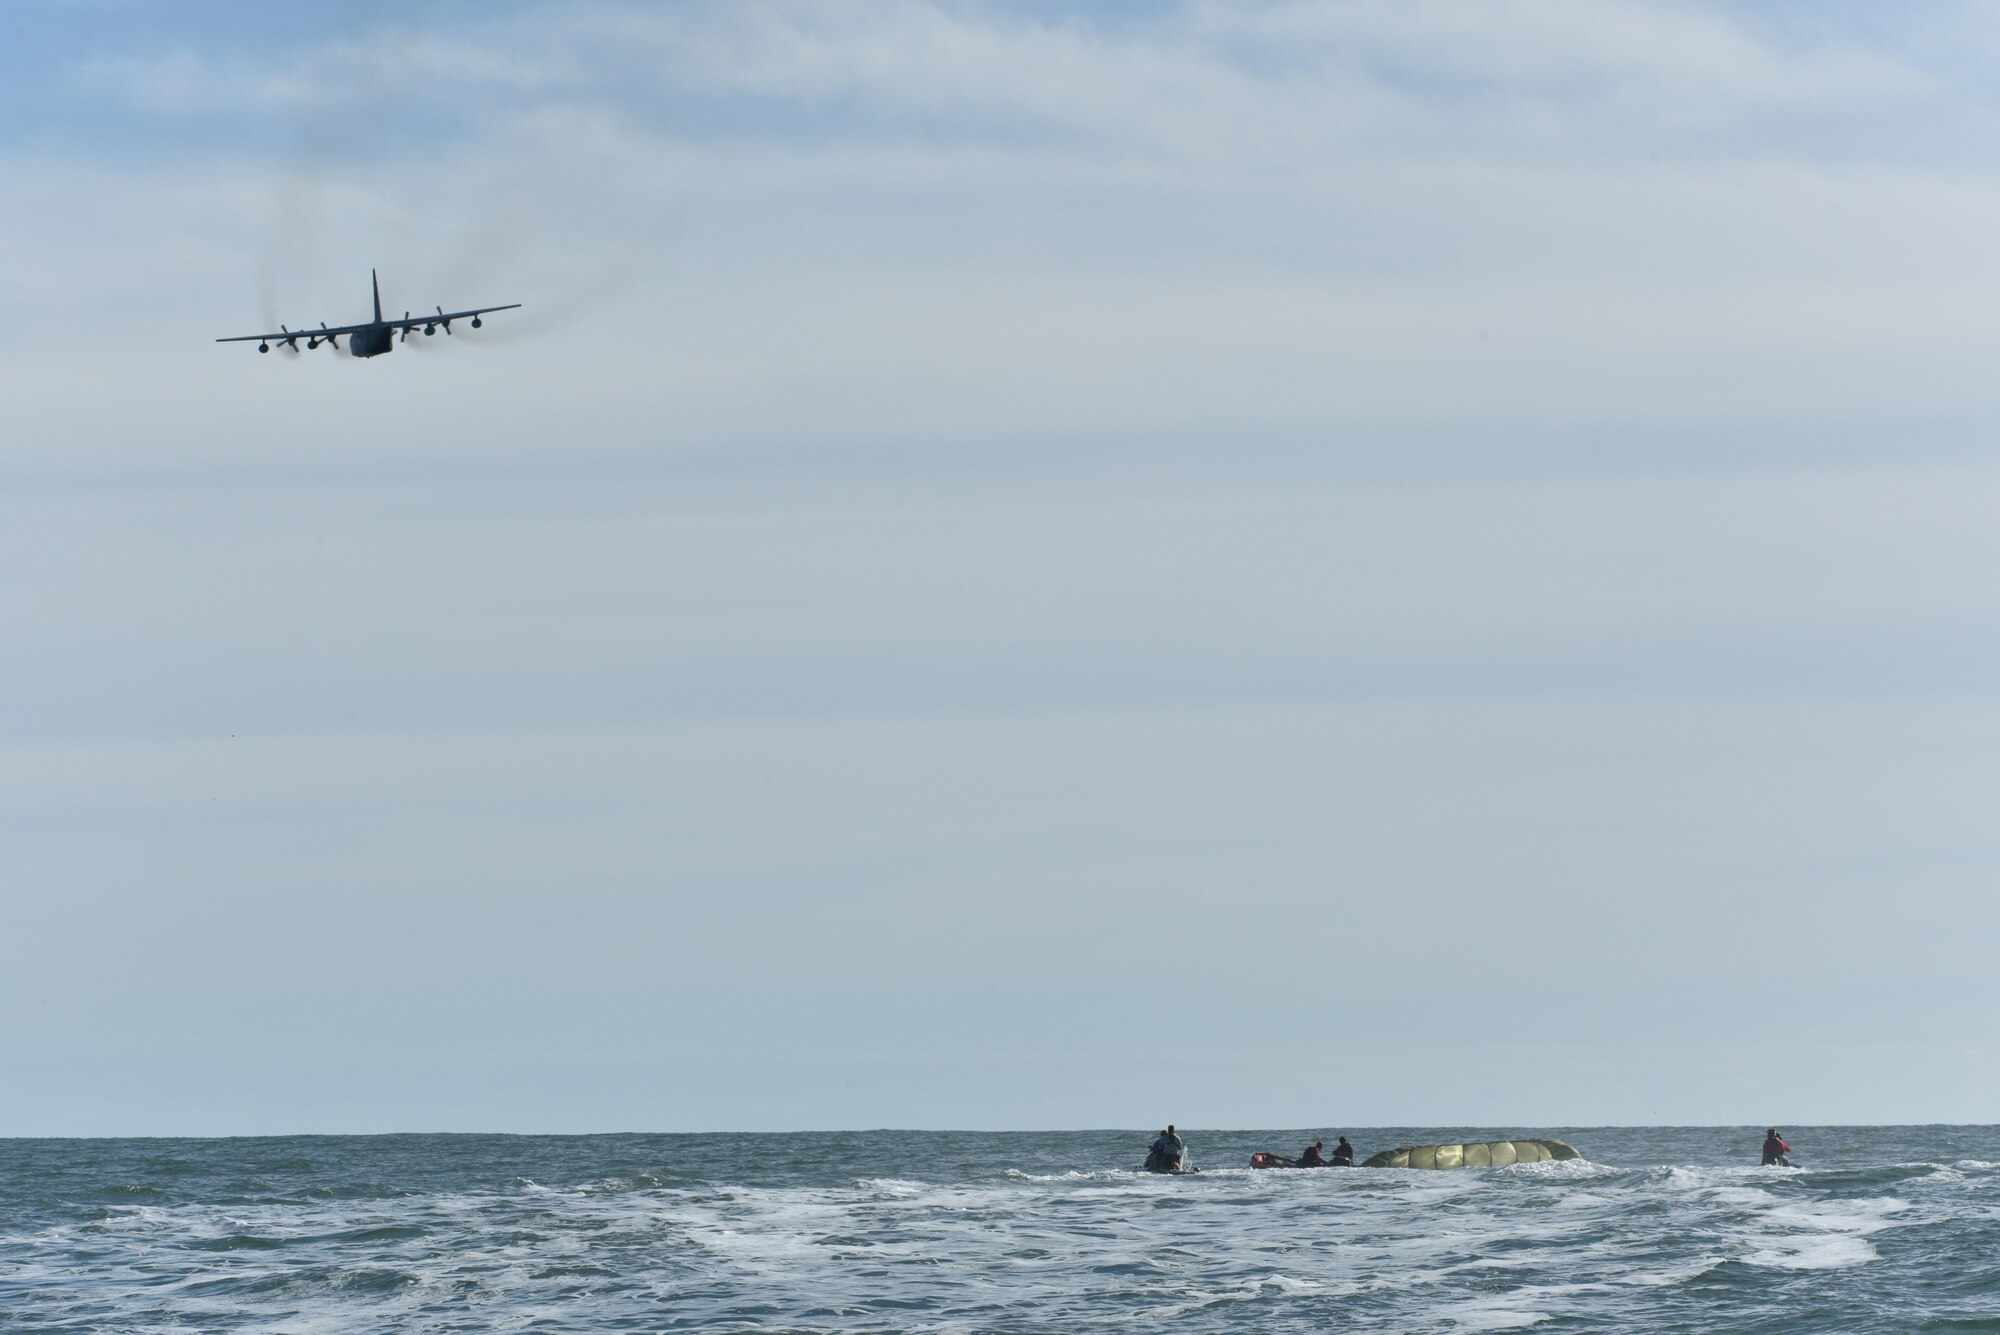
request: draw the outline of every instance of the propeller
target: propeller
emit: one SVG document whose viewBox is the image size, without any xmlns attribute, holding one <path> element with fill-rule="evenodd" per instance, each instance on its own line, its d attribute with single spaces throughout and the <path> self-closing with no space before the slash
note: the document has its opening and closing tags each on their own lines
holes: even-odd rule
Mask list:
<svg viewBox="0 0 2000 1335">
<path fill-rule="evenodd" d="M 337 341 L 338 335 L 330 332 L 323 334 L 323 341 L 329 344 L 337 351 L 339 350 L 339 345 Z M 322 322 L 322 330 L 326 329 L 324 322 Z"/>
<path fill-rule="evenodd" d="M 436 307 L 439 318 L 438 322 L 442 325 L 446 334 L 449 335 L 452 333 L 450 321 L 449 319 L 444 318 L 441 306 Z"/>
<path fill-rule="evenodd" d="M 406 322 L 401 331 L 401 337 L 399 341 L 407 343 L 410 332 L 410 327 Z M 410 312 L 406 309 L 404 320 L 407 322 L 410 317 Z"/>
</svg>

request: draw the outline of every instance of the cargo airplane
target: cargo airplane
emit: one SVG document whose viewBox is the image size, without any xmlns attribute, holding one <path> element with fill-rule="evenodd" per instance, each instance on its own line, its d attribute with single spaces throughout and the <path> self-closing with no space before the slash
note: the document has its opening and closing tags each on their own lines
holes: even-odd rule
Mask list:
<svg viewBox="0 0 2000 1335">
<path fill-rule="evenodd" d="M 438 306 L 435 314 L 412 317 L 407 310 L 401 320 L 383 320 L 378 281 L 371 270 L 374 299 L 374 319 L 367 323 L 329 328 L 323 322 L 317 330 L 290 330 L 281 324 L 280 333 L 228 337 L 216 342 L 257 341 L 259 353 L 267 353 L 272 343 L 280 343 L 296 351 L 299 338 L 305 338 L 307 349 L 317 348 L 323 341 L 339 350 L 338 337 L 349 336 L 348 352 L 354 357 L 367 358 L 393 351 L 393 334 L 400 329 L 402 341 L 407 341 L 411 330 L 421 327 L 426 336 L 433 335 L 440 326 L 449 336 L 453 320 L 468 319 L 472 328 L 481 328 L 483 314 L 519 308 L 520 303 L 446 313 Z"/>
</svg>

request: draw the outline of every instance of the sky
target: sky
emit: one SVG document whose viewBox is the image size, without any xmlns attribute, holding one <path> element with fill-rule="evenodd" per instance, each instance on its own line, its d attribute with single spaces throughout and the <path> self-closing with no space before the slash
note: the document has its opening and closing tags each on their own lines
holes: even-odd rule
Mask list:
<svg viewBox="0 0 2000 1335">
<path fill-rule="evenodd" d="M 1533 0 L 1325 4 L 243 3 L 17 0 L 0 11 L 0 1135 L 955 1128 L 1768 1125 L 1998 1120 L 2000 684 L 1999 13 L 1990 6 Z M 388 311 L 523 306 L 367 361 L 212 340 L 367 315 L 372 268 Z"/>
</svg>

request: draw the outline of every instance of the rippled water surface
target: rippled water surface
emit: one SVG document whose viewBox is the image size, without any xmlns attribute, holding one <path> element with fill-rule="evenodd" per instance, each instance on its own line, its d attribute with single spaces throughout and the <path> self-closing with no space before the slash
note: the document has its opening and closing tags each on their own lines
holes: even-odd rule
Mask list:
<svg viewBox="0 0 2000 1335">
<path fill-rule="evenodd" d="M 1755 1167 L 1760 1130 L 1499 1128 L 1346 1129 L 1363 1153 L 1401 1143 L 1553 1133 L 1579 1147 L 1585 1160 L 1484 1170 L 1256 1172 L 1240 1167 L 1255 1148 L 1292 1153 L 1318 1132 L 1189 1132 L 1200 1173 L 1175 1179 L 1133 1173 L 1150 1133 L 862 1133 L 801 1136 L 317 1137 L 226 1140 L 0 1141 L 0 1327 L 10 1331 L 963 1331 L 1072 1331 L 1166 1326 L 1182 1331 L 1386 1330 L 2000 1331 L 2000 1128 L 1786 1128 L 1805 1168 Z"/>
</svg>

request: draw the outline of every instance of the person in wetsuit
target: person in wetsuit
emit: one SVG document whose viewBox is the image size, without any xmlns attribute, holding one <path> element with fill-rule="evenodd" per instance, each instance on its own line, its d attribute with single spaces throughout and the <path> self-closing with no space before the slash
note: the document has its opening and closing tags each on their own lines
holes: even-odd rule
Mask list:
<svg viewBox="0 0 2000 1335">
<path fill-rule="evenodd" d="M 1328 1162 L 1323 1155 L 1322 1151 L 1323 1141 L 1316 1141 L 1302 1151 L 1296 1162 L 1298 1166 L 1328 1166 Z"/>
<path fill-rule="evenodd" d="M 1147 1170 L 1176 1172 L 1180 1170 L 1185 1150 L 1184 1143 L 1177 1133 L 1173 1124 L 1169 1124 L 1150 1147 L 1145 1166 Z"/>
<path fill-rule="evenodd" d="M 1346 1136 L 1342 1135 L 1338 1139 L 1330 1161 L 1332 1166 L 1354 1167 L 1354 1149 Z"/>
<path fill-rule="evenodd" d="M 1792 1166 L 1787 1156 L 1792 1148 L 1780 1137 L 1776 1128 L 1767 1129 L 1767 1134 L 1762 1147 L 1761 1166 Z"/>
</svg>

